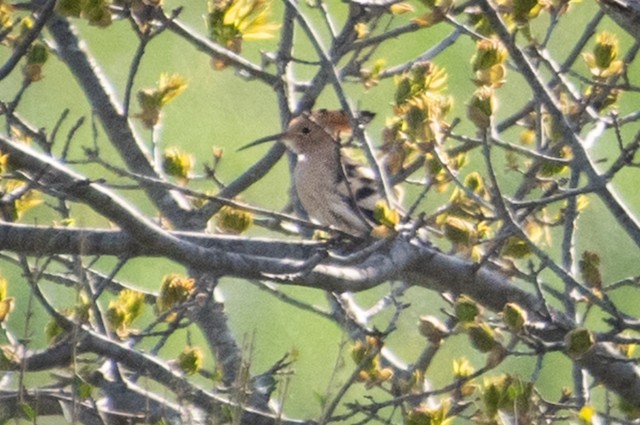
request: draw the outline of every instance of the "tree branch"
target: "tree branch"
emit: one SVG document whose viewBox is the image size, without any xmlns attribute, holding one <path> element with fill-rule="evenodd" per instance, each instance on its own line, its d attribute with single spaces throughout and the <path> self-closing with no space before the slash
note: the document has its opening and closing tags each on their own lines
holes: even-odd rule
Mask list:
<svg viewBox="0 0 640 425">
<path fill-rule="evenodd" d="M 164 16 L 163 24 L 167 25 L 168 29 L 181 37 L 193 45 L 194 47 L 210 56 L 219 56 L 225 58 L 232 66 L 250 77 L 258 79 L 273 87 L 279 86 L 283 82 L 276 76 L 266 72 L 241 56 L 193 32 L 185 26 L 176 20 Z"/>
<path fill-rule="evenodd" d="M 25 146 L 0 136 L 0 150 L 9 154 L 11 163 L 16 167 L 32 173 L 33 183 L 44 185 L 43 190 L 56 190 L 84 203 L 106 218 L 115 223 L 138 241 L 141 245 L 158 247 L 164 255 L 182 264 L 187 264 L 206 270 L 212 267 L 219 267 L 219 273 L 231 272 L 242 275 L 246 273 L 248 277 L 257 277 L 255 272 L 248 272 L 247 263 L 248 258 L 243 254 L 232 254 L 213 248 L 205 248 L 177 238 L 144 216 L 127 202 L 111 191 L 96 183 L 91 182 L 84 177 L 75 173 L 51 159 L 40 154 Z M 273 259 L 261 259 L 259 269 L 270 270 L 274 273 L 286 273 L 296 271 L 296 263 L 284 266 L 283 262 Z"/>
<path fill-rule="evenodd" d="M 161 178 L 152 165 L 146 148 L 134 133 L 128 121 L 127 117 L 122 114 L 122 109 L 111 92 L 109 85 L 100 74 L 93 58 L 81 47 L 81 43 L 71 26 L 68 20 L 55 14 L 48 24 L 48 28 L 56 43 L 56 51 L 58 55 L 67 65 L 78 81 L 93 109 L 99 118 L 110 141 L 119 153 L 129 169 L 140 174 Z M 171 192 L 154 187 L 143 186 L 149 198 L 161 212 L 165 216 L 178 228 L 184 228 L 186 224 L 187 212 L 190 208 L 189 204 L 181 197 L 175 195 Z"/>
<path fill-rule="evenodd" d="M 19 44 L 19 45 L 13 47 L 13 51 L 10 57 L 0 69 L 0 80 L 2 80 L 11 73 L 20 60 L 27 52 L 32 43 L 33 43 L 40 34 L 45 25 L 53 13 L 56 2 L 56 0 L 49 0 L 43 4 L 36 20 L 31 28 L 26 33 Z"/>
<path fill-rule="evenodd" d="M 479 0 L 479 4 L 483 11 L 485 16 L 495 30 L 522 74 L 525 80 L 530 86 L 536 98 L 544 105 L 560 128 L 565 139 L 571 147 L 574 158 L 574 166 L 584 171 L 592 185 L 598 188 L 595 193 L 607 207 L 613 216 L 635 244 L 640 248 L 640 223 L 628 209 L 617 197 L 604 178 L 598 172 L 584 148 L 583 142 L 559 106 L 559 102 L 549 88 L 544 84 L 527 57 L 515 43 L 502 19 L 488 0 Z"/>
</svg>

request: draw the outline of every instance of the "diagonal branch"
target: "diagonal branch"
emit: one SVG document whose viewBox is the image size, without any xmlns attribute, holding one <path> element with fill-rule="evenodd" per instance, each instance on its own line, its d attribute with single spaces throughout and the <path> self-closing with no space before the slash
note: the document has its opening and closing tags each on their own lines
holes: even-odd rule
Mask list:
<svg viewBox="0 0 640 425">
<path fill-rule="evenodd" d="M 11 163 L 18 169 L 31 173 L 35 183 L 45 185 L 44 189 L 55 190 L 84 203 L 106 218 L 113 222 L 144 246 L 153 246 L 159 249 L 159 253 L 180 263 L 206 270 L 217 267 L 216 273 L 236 273 L 240 276 L 256 277 L 256 273 L 249 270 L 247 263 L 248 257 L 243 254 L 228 253 L 216 248 L 204 248 L 187 241 L 181 240 L 153 222 L 113 192 L 73 172 L 50 158 L 36 152 L 27 147 L 0 136 L 0 150 L 9 155 Z M 258 260 L 261 265 L 257 268 L 274 273 L 286 273 L 295 272 L 298 265 L 295 261 L 289 263 L 272 259 L 263 258 Z"/>
<path fill-rule="evenodd" d="M 93 109 L 100 120 L 110 141 L 117 150 L 129 169 L 140 174 L 160 178 L 153 166 L 146 148 L 133 131 L 126 116 L 122 114 L 122 108 L 112 94 L 109 85 L 99 72 L 94 60 L 88 52 L 81 47 L 81 43 L 68 20 L 56 14 L 48 23 L 48 28 L 56 43 L 56 51 L 58 55 L 67 65 L 82 88 Z M 176 195 L 169 191 L 154 187 L 143 186 L 149 198 L 166 217 L 178 228 L 184 227 L 186 213 L 190 208 L 188 204 L 182 197 Z"/>
<path fill-rule="evenodd" d="M 163 16 L 163 24 L 167 25 L 168 29 L 186 40 L 199 50 L 211 56 L 219 56 L 229 61 L 230 65 L 247 75 L 253 78 L 259 79 L 270 86 L 275 87 L 282 83 L 278 76 L 268 73 L 241 56 L 193 32 L 188 28 L 176 20 Z"/>
<path fill-rule="evenodd" d="M 584 148 L 583 142 L 560 108 L 560 103 L 555 96 L 544 83 L 525 54 L 515 43 L 506 26 L 492 4 L 487 0 L 479 0 L 479 4 L 488 20 L 509 52 L 512 59 L 537 98 L 545 107 L 559 127 L 565 139 L 572 148 L 575 166 L 584 171 L 591 185 L 597 188 L 596 193 L 631 239 L 640 247 L 640 222 L 618 198 L 603 176 L 599 174 L 593 162 Z"/>
<path fill-rule="evenodd" d="M 56 0 L 48 0 L 42 7 L 34 24 L 33 27 L 28 30 L 20 43 L 13 48 L 13 52 L 9 58 L 1 68 L 0 66 L 0 80 L 2 80 L 11 73 L 20 60 L 27 52 L 32 43 L 34 42 L 44 27 L 48 19 L 53 15 L 56 2 Z"/>
</svg>

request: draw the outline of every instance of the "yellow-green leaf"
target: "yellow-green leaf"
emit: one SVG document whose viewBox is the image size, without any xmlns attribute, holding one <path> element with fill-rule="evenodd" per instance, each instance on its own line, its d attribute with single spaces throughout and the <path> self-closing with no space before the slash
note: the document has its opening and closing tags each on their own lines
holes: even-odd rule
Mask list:
<svg viewBox="0 0 640 425">
<path fill-rule="evenodd" d="M 162 73 L 158 85 L 158 90 L 160 94 L 160 106 L 164 106 L 171 102 L 176 97 L 186 90 L 188 84 L 184 78 L 178 74 L 172 74 Z"/>
<path fill-rule="evenodd" d="M 244 233 L 253 223 L 253 214 L 247 211 L 242 210 L 229 206 L 223 206 L 216 216 L 216 220 L 217 228 L 224 233 L 239 234 Z"/>
<path fill-rule="evenodd" d="M 480 309 L 477 303 L 473 300 L 466 296 L 462 295 L 456 299 L 454 306 L 455 315 L 457 319 L 461 322 L 473 322 L 480 313 Z"/>
<path fill-rule="evenodd" d="M 506 303 L 503 309 L 503 320 L 510 329 L 515 332 L 519 332 L 523 328 L 527 321 L 527 312 L 521 307 L 515 303 Z"/>
<path fill-rule="evenodd" d="M 430 342 L 434 344 L 439 344 L 445 335 L 447 335 L 448 331 L 445 325 L 439 319 L 434 316 L 420 316 L 418 324 L 419 328 L 419 332 Z"/>
<path fill-rule="evenodd" d="M 390 6 L 389 10 L 392 14 L 397 15 L 412 12 L 416 9 L 410 4 L 405 2 L 401 2 L 399 3 L 395 3 Z"/>
<path fill-rule="evenodd" d="M 389 207 L 385 200 L 380 200 L 375 204 L 374 213 L 374 219 L 379 223 L 385 226 L 392 228 L 396 226 L 399 223 L 400 219 L 399 213 L 395 210 Z"/>
<path fill-rule="evenodd" d="M 193 157 L 188 153 L 176 147 L 172 147 L 164 151 L 163 158 L 163 170 L 167 175 L 178 178 L 184 181 L 188 179 L 193 168 Z"/>
<path fill-rule="evenodd" d="M 517 259 L 522 258 L 531 254 L 531 250 L 529 246 L 526 241 L 514 236 L 510 236 L 505 242 L 501 251 L 501 255 Z"/>
<path fill-rule="evenodd" d="M 180 368 L 186 375 L 192 375 L 198 372 L 202 367 L 204 359 L 204 355 L 201 349 L 197 347 L 186 347 L 180 354 L 177 361 Z"/>
<path fill-rule="evenodd" d="M 164 276 L 161 285 L 160 292 L 158 297 L 156 306 L 159 313 L 162 313 L 174 306 L 176 304 L 186 301 L 187 299 L 195 289 L 195 280 L 173 273 Z M 170 317 L 169 320 L 173 320 Z"/>
<path fill-rule="evenodd" d="M 566 334 L 565 341 L 567 354 L 572 358 L 577 359 L 579 358 L 587 352 L 594 346 L 595 342 L 593 334 L 587 328 L 578 328 Z"/>
<path fill-rule="evenodd" d="M 601 289 L 602 285 L 602 278 L 600 270 L 600 258 L 597 253 L 589 251 L 583 251 L 581 260 L 579 262 L 579 269 L 582 277 L 586 285 L 597 290 Z"/>
<path fill-rule="evenodd" d="M 462 358 L 457 358 L 453 360 L 453 371 L 454 377 L 459 379 L 468 377 L 473 374 L 475 370 L 467 358 L 461 357 Z"/>
<path fill-rule="evenodd" d="M 0 322 L 4 322 L 7 320 L 10 313 L 13 309 L 14 308 L 15 300 L 13 297 L 8 297 L 0 301 Z"/>
<path fill-rule="evenodd" d="M 579 410 L 578 417 L 581 423 L 587 425 L 593 424 L 597 416 L 597 413 L 595 409 L 592 405 L 585 405 Z"/>
<path fill-rule="evenodd" d="M 495 333 L 489 325 L 485 323 L 470 323 L 465 326 L 468 333 L 471 344 L 474 348 L 483 353 L 487 353 L 493 350 L 497 344 Z"/>
</svg>

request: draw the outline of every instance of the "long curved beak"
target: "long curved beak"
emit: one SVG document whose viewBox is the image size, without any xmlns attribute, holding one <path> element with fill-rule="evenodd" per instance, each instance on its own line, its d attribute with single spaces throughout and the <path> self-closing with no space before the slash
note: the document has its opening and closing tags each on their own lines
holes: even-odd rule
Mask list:
<svg viewBox="0 0 640 425">
<path fill-rule="evenodd" d="M 268 142 L 276 141 L 280 139 L 284 136 L 285 133 L 281 133 L 273 135 L 264 137 L 256 140 L 240 147 L 235 151 L 241 151 L 255 146 L 261 144 Z"/>
</svg>

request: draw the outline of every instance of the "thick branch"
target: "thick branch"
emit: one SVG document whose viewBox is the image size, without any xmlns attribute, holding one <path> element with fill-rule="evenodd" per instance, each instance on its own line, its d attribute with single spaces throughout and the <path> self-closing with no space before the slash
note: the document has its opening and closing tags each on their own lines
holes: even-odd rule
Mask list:
<svg viewBox="0 0 640 425">
<path fill-rule="evenodd" d="M 48 190 L 57 192 L 86 204 L 103 216 L 118 225 L 140 244 L 147 247 L 152 246 L 159 250 L 159 254 L 178 262 L 205 270 L 216 267 L 216 272 L 238 274 L 239 276 L 256 277 L 256 272 L 251 271 L 247 262 L 248 258 L 242 254 L 229 253 L 215 248 L 205 248 L 177 238 L 150 220 L 114 193 L 97 183 L 90 182 L 84 177 L 73 172 L 50 158 L 40 154 L 30 148 L 0 137 L 0 150 L 10 155 L 10 161 L 15 168 L 30 173 L 34 184 L 43 185 Z M 257 269 L 268 270 L 272 273 L 287 273 L 286 269 L 295 270 L 298 264 L 268 259 L 258 259 L 254 257 L 252 261 L 257 261 L 261 264 Z"/>
<path fill-rule="evenodd" d="M 528 332 L 549 344 L 562 344 L 567 333 L 575 328 L 573 321 L 558 311 L 548 311 L 543 300 L 517 286 L 501 273 L 454 256 L 444 254 L 433 248 L 421 246 L 399 237 L 359 263 L 348 265 L 339 264 L 329 258 L 306 274 L 299 274 L 289 278 L 285 275 L 272 277 L 279 282 L 338 292 L 366 290 L 388 280 L 404 280 L 410 284 L 441 292 L 449 292 L 468 295 L 493 311 L 501 311 L 506 303 L 515 302 L 528 312 L 529 322 Z M 622 357 L 609 344 L 600 343 L 576 362 L 583 366 L 597 380 L 635 405 L 640 406 L 640 370 Z M 286 252 L 293 258 L 302 258 L 311 254 L 318 246 L 306 243 L 259 240 L 250 248 L 254 241 L 249 239 L 221 237 L 200 237 L 190 234 L 176 234 L 197 243 L 202 242 L 212 246 L 223 246 L 227 249 L 238 249 L 242 252 L 250 252 L 257 257 L 246 258 L 245 269 L 241 271 L 226 271 L 229 275 L 245 277 L 264 277 L 260 270 L 262 256 L 273 255 L 277 252 Z M 128 236 L 109 231 L 88 233 L 86 240 L 93 253 L 98 253 L 99 246 L 97 242 L 100 237 L 115 238 L 126 241 Z M 23 226 L 5 224 L 0 226 L 0 238 L 3 250 L 14 243 L 5 237 L 25 230 Z M 61 231 L 60 240 L 76 239 L 69 246 L 81 247 L 82 232 L 69 229 L 37 229 L 43 232 Z M 162 255 L 162 250 L 140 245 L 132 252 L 138 255 Z M 16 243 L 31 252 L 34 248 L 23 243 Z M 211 261 L 210 267 L 219 273 L 215 261 Z"/>
<path fill-rule="evenodd" d="M 141 257 L 158 257 L 163 255 L 163 248 L 143 245 L 126 232 L 119 230 L 63 228 L 33 226 L 20 224 L 0 222 L 0 249 L 25 255 L 43 256 L 60 255 L 95 255 Z M 280 259 L 285 258 L 303 260 L 325 245 L 321 242 L 309 241 L 281 241 L 273 239 L 223 235 L 213 235 L 191 232 L 167 232 L 171 235 L 181 240 L 206 248 L 214 248 L 229 252 Z"/>
</svg>

